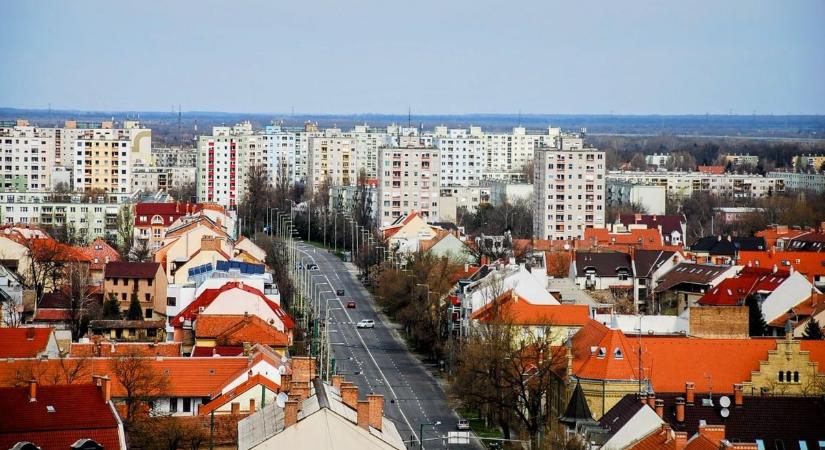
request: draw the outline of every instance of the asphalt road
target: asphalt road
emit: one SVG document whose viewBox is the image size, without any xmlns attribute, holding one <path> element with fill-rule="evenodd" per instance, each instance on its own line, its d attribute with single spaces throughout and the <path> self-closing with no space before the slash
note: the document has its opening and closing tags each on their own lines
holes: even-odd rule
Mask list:
<svg viewBox="0 0 825 450">
<path fill-rule="evenodd" d="M 376 312 L 376 305 L 369 293 L 338 257 L 324 250 L 301 243 L 305 262 L 314 262 L 320 268 L 310 272 L 319 275 L 312 279 L 317 284 L 325 282 L 331 286 L 321 285 L 315 289 L 319 292 L 329 289 L 333 292 L 321 294 L 321 299 L 329 299 L 330 315 L 330 339 L 338 372 L 358 386 L 360 398 L 369 393 L 383 394 L 385 398 L 385 416 L 394 422 L 404 441 L 415 441 L 414 448 L 418 448 L 417 441 L 421 424 L 442 423 L 436 426 L 425 426 L 424 437 L 424 447 L 429 449 L 446 448 L 439 437 L 446 437 L 448 431 L 455 430 L 457 416 L 449 406 L 444 392 L 422 364 L 407 349 L 404 343 L 397 338 L 390 323 L 384 322 Z M 376 326 L 372 329 L 357 329 L 355 324 L 362 319 L 373 319 Z M 344 288 L 345 296 L 335 299 L 334 291 Z M 348 300 L 354 300 L 357 306 L 353 309 L 345 309 Z M 475 448 L 475 445 L 450 445 L 449 448 Z"/>
</svg>

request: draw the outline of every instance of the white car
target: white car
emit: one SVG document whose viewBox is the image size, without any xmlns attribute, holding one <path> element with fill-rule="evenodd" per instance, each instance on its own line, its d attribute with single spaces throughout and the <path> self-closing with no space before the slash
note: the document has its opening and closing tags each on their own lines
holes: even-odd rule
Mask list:
<svg viewBox="0 0 825 450">
<path fill-rule="evenodd" d="M 374 328 L 374 324 L 375 326 L 374 320 L 366 319 L 362 319 L 364 320 L 359 321 L 356 326 L 358 328 Z"/>
</svg>

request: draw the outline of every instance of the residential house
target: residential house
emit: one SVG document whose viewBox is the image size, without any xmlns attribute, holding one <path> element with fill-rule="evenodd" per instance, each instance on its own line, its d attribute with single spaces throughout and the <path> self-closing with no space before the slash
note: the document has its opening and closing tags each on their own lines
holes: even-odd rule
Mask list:
<svg viewBox="0 0 825 450">
<path fill-rule="evenodd" d="M 781 251 L 787 249 L 789 241 L 798 236 L 809 233 L 812 230 L 794 228 L 784 225 L 775 225 L 763 230 L 759 231 L 754 234 L 757 237 L 765 239 L 766 246 L 768 250 L 777 250 Z"/>
<path fill-rule="evenodd" d="M 721 236 L 708 236 L 700 238 L 690 246 L 689 256 L 698 262 L 707 262 L 717 264 L 737 264 L 739 253 L 743 251 L 766 251 L 767 247 L 764 239 L 759 237 L 749 237 L 727 236 L 725 237 Z"/>
<path fill-rule="evenodd" d="M 742 251 L 739 255 L 739 264 L 767 268 L 776 267 L 781 270 L 789 270 L 791 269 L 804 275 L 819 289 L 825 288 L 825 265 L 822 264 L 823 258 L 820 252 L 800 251 Z"/>
<path fill-rule="evenodd" d="M 627 228 L 641 225 L 646 227 L 659 229 L 665 245 L 684 246 L 686 243 L 686 226 L 687 222 L 684 215 L 657 215 L 635 214 L 621 214 L 616 222 Z"/>
<path fill-rule="evenodd" d="M 576 252 L 575 257 L 570 269 L 572 277 L 581 289 L 610 290 L 624 291 L 632 294 L 634 284 L 633 275 L 633 267 L 630 254 L 618 252 Z"/>
<path fill-rule="evenodd" d="M 252 258 L 245 261 L 246 262 L 260 264 L 266 263 L 267 255 L 265 250 L 261 248 L 249 239 L 241 235 L 235 242 L 234 247 L 236 257 L 242 255 L 247 255 Z"/>
<path fill-rule="evenodd" d="M 754 295 L 761 304 L 770 294 L 786 281 L 790 274 L 788 271 L 775 270 L 768 268 L 754 267 L 749 265 L 744 267 L 733 277 L 725 279 L 716 286 L 709 290 L 696 302 L 703 306 L 743 306 L 749 296 Z"/>
<path fill-rule="evenodd" d="M 724 280 L 733 276 L 739 270 L 739 266 L 724 266 L 708 264 L 698 264 L 690 262 L 682 262 L 659 278 L 657 286 L 653 289 L 654 303 L 658 311 L 667 311 L 671 310 L 679 313 L 692 306 L 696 305 L 698 301 L 704 294 Z"/>
<path fill-rule="evenodd" d="M 61 351 L 52 328 L 42 327 L 20 327 L 12 328 L 0 327 L 0 359 L 11 358 L 55 358 L 59 357 Z"/>
<path fill-rule="evenodd" d="M 663 250 L 652 250 L 640 249 L 634 251 L 632 255 L 633 273 L 634 278 L 633 289 L 633 296 L 638 308 L 642 305 L 650 305 L 653 291 L 656 287 L 659 279 L 666 273 L 673 269 L 683 258 L 682 254 L 673 251 Z"/>
<path fill-rule="evenodd" d="M 420 242 L 432 239 L 436 237 L 438 228 L 428 224 L 419 212 L 411 212 L 411 213 L 400 216 L 389 225 L 381 228 L 382 237 L 386 240 L 390 249 L 397 254 L 405 254 L 418 251 Z"/>
<path fill-rule="evenodd" d="M 332 386 L 314 378 L 296 391 L 294 381 L 289 397 L 282 407 L 273 402 L 238 423 L 239 450 L 257 449 L 262 450 L 288 448 L 341 449 L 360 449 L 367 448 L 400 450 L 407 448 L 393 422 L 384 416 L 384 396 L 369 393 L 364 401 L 359 399 L 358 389 L 354 384 L 342 382 L 340 376 L 334 376 Z"/>
<path fill-rule="evenodd" d="M 248 348 L 257 344 L 268 346 L 281 356 L 286 356 L 288 347 L 292 344 L 291 336 L 277 329 L 257 316 L 248 314 L 236 315 L 203 314 L 197 318 L 194 325 L 196 342 L 195 347 L 192 352 L 192 356 L 232 355 L 237 356 L 248 352 Z"/>
<path fill-rule="evenodd" d="M 774 335 L 783 335 L 786 321 L 799 322 L 799 314 L 807 312 L 811 312 L 804 306 L 807 301 L 817 294 L 823 293 L 813 286 L 806 277 L 798 272 L 792 272 L 788 277 L 765 298 L 761 305 L 761 309 L 766 323 L 773 327 Z"/>
<path fill-rule="evenodd" d="M 97 238 L 87 246 L 78 248 L 90 259 L 90 265 L 89 267 L 92 284 L 99 285 L 103 284 L 104 274 L 104 268 L 107 263 L 121 260 L 119 253 L 101 238 Z"/>
<path fill-rule="evenodd" d="M 460 264 L 471 264 L 476 262 L 476 257 L 472 253 L 466 243 L 454 234 L 450 232 L 445 231 L 435 238 L 428 240 L 421 241 L 420 246 L 422 251 L 427 251 L 436 256 L 449 259 L 454 262 Z"/>
<path fill-rule="evenodd" d="M 134 228 L 135 240 L 153 252 L 163 246 L 168 230 L 178 225 L 182 219 L 203 216 L 221 228 L 230 236 L 234 234 L 234 219 L 231 214 L 221 207 L 215 204 L 199 204 L 175 202 L 145 202 L 135 204 L 134 215 Z"/>
<path fill-rule="evenodd" d="M 825 331 L 825 298 L 825 294 L 818 293 L 814 293 L 807 299 L 788 310 L 789 311 L 767 324 L 774 330 L 792 328 L 794 337 L 801 338 L 805 336 L 809 320 L 815 320 L 820 326 L 820 331 Z"/>
<path fill-rule="evenodd" d="M 110 380 L 105 378 L 100 387 L 93 384 L 39 385 L 37 381 L 32 380 L 27 387 L 0 387 L 0 410 L 7 412 L 0 415 L 0 448 L 9 449 L 31 449 L 54 450 L 79 449 L 86 450 L 117 449 L 127 450 L 123 424 L 115 410 L 110 397 Z"/>
<path fill-rule="evenodd" d="M 201 242 L 201 247 L 191 255 L 188 260 L 175 262 L 171 268 L 172 284 L 183 285 L 190 283 L 190 275 L 197 272 L 196 268 L 202 267 L 207 264 L 215 268 L 219 262 L 225 262 L 231 260 L 231 255 L 225 252 L 225 241 L 223 237 L 203 236 Z"/>
<path fill-rule="evenodd" d="M 70 344 L 69 357 L 76 358 L 90 357 L 105 358 L 110 358 L 128 354 L 137 354 L 144 355 L 148 357 L 181 357 L 181 344 L 174 342 L 130 342 L 116 341 L 105 339 L 99 339 L 94 336 L 90 339 L 82 339 L 82 342 L 74 342 Z"/>
<path fill-rule="evenodd" d="M 104 273 L 103 294 L 105 300 L 113 296 L 119 301 L 121 310 L 125 313 L 129 307 L 132 297 L 136 296 L 146 319 L 166 319 L 167 278 L 160 264 L 155 262 L 144 263 L 140 262 L 110 262 L 105 265 Z"/>
<path fill-rule="evenodd" d="M 113 341 L 142 342 L 164 342 L 166 339 L 165 322 L 164 318 L 159 320 L 94 320 L 90 321 L 89 326 L 90 331 L 93 336 L 98 336 Z"/>
<path fill-rule="evenodd" d="M 189 261 L 195 253 L 201 250 L 204 239 L 212 244 L 218 245 L 227 261 L 234 254 L 233 245 L 229 235 L 223 229 L 206 216 L 184 217 L 177 221 L 167 230 L 162 247 L 157 250 L 154 255 L 154 261 L 160 263 L 163 267 L 168 279 L 172 280 L 178 268 Z"/>
</svg>

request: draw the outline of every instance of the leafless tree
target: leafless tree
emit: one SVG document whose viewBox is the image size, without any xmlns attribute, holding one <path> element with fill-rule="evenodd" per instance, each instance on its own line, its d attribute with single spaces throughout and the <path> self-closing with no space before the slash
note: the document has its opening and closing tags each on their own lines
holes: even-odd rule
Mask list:
<svg viewBox="0 0 825 450">
<path fill-rule="evenodd" d="M 151 364 L 150 359 L 136 350 L 131 350 L 124 354 L 113 358 L 110 363 L 111 370 L 118 382 L 123 386 L 125 393 L 124 400 L 126 404 L 126 421 L 129 422 L 136 418 L 138 412 L 153 399 L 162 394 L 168 385 L 168 377 L 156 371 Z"/>
<path fill-rule="evenodd" d="M 64 271 L 63 284 L 59 291 L 64 300 L 64 304 L 69 311 L 70 317 L 69 321 L 73 341 L 79 339 L 85 332 L 89 321 L 100 313 L 99 304 L 95 301 L 94 292 L 88 264 L 73 263 L 68 265 Z"/>
</svg>

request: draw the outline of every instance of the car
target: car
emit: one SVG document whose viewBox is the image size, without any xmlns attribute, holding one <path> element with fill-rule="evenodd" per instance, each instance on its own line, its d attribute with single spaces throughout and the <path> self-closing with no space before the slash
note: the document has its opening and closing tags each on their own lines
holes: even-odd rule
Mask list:
<svg viewBox="0 0 825 450">
<path fill-rule="evenodd" d="M 370 319 L 363 319 L 356 324 L 357 328 L 374 328 L 374 321 Z"/>
<path fill-rule="evenodd" d="M 306 266 L 307 270 L 319 270 L 318 266 L 315 264 L 309 264 Z"/>
<path fill-rule="evenodd" d="M 462 418 L 461 418 L 457 421 L 456 428 L 457 430 L 462 431 L 467 431 L 471 429 L 469 420 Z"/>
<path fill-rule="evenodd" d="M 341 296 L 345 295 L 345 290 L 343 289 L 339 289 L 337 290 L 336 291 L 336 296 Z"/>
<path fill-rule="evenodd" d="M 356 302 L 353 300 L 349 300 L 346 305 L 346 308 L 351 309 L 355 309 L 356 307 Z"/>
</svg>

